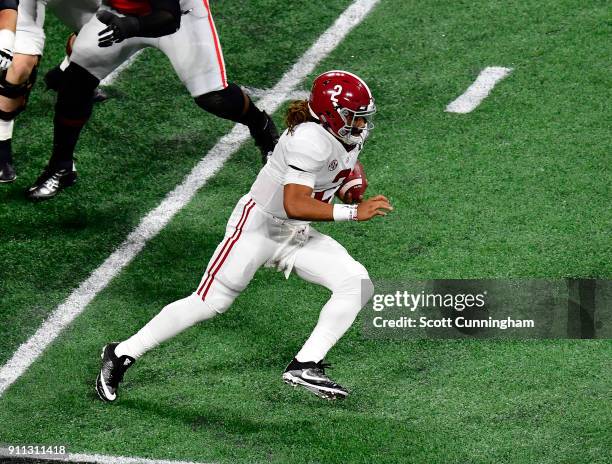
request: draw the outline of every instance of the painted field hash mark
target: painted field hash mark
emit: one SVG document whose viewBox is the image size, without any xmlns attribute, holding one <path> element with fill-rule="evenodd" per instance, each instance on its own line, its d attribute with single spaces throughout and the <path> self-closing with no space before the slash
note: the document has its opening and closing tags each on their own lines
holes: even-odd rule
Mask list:
<svg viewBox="0 0 612 464">
<path fill-rule="evenodd" d="M 225 163 L 250 137 L 247 127 L 236 124 L 230 133 L 222 137 L 198 163 L 187 177 L 155 208 L 148 213 L 138 225 L 109 257 L 57 307 L 30 338 L 20 346 L 10 359 L 0 369 L 0 398 L 15 381 L 19 379 L 61 333 L 89 304 L 142 250 L 150 239 L 155 237 L 213 176 L 222 168 Z M 289 98 L 293 97 L 298 86 L 315 68 L 320 62 L 330 54 L 351 30 L 362 22 L 380 0 L 357 0 L 352 3 L 283 76 L 275 86 L 264 93 L 258 103 L 262 110 L 273 113 Z"/>
<path fill-rule="evenodd" d="M 445 111 L 448 112 L 464 114 L 473 111 L 490 93 L 496 84 L 512 72 L 512 68 L 498 67 L 488 67 L 481 71 L 475 82 L 460 96 L 452 102 L 448 104 Z"/>
</svg>

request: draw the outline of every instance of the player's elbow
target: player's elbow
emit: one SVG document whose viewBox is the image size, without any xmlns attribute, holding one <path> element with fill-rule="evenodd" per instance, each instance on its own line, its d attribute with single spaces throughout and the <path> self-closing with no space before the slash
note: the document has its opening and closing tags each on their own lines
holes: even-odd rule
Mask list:
<svg viewBox="0 0 612 464">
<path fill-rule="evenodd" d="M 311 198 L 312 188 L 303 185 L 291 184 L 287 184 L 284 189 L 283 200 L 283 205 L 288 218 L 300 220 L 308 220 L 309 212 L 309 205 Z"/>
<path fill-rule="evenodd" d="M 304 220 L 308 220 L 309 215 L 308 212 L 308 206 L 307 202 L 310 197 L 305 197 L 294 195 L 285 195 L 283 203 L 286 214 L 289 219 Z"/>
<path fill-rule="evenodd" d="M 284 207 L 286 215 L 290 219 L 302 219 L 302 210 L 299 206 L 299 202 L 288 200 L 285 196 L 284 201 Z"/>
</svg>

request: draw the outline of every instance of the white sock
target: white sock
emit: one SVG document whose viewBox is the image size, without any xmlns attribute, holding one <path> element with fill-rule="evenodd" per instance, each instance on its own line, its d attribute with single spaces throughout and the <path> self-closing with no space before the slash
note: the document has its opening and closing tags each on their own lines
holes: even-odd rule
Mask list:
<svg viewBox="0 0 612 464">
<path fill-rule="evenodd" d="M 9 121 L 1 120 L 0 118 L 0 140 L 6 140 L 11 139 L 13 135 L 14 121 L 14 120 Z"/>
<path fill-rule="evenodd" d="M 188 297 L 174 302 L 166 306 L 138 332 L 128 339 L 120 343 L 115 350 L 116 356 L 128 356 L 137 359 L 145 353 L 190 327 L 204 320 L 210 319 L 219 313 L 214 310 L 197 295 L 193 294 Z"/>
</svg>

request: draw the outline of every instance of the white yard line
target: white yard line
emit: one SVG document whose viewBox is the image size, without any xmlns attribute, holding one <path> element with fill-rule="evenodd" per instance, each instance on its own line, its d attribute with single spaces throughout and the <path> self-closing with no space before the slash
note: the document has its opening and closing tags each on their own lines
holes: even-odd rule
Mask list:
<svg viewBox="0 0 612 464">
<path fill-rule="evenodd" d="M 263 89 L 245 86 L 242 87 L 246 92 L 253 100 L 257 100 L 265 96 L 269 89 Z M 309 98 L 309 92 L 304 90 L 296 90 L 287 95 L 287 100 L 304 100 Z"/>
<path fill-rule="evenodd" d="M 135 457 L 116 456 L 79 454 L 70 454 L 66 460 L 67 462 L 86 463 L 111 464 L 205 464 L 191 461 L 160 460 Z"/>
<path fill-rule="evenodd" d="M 78 454 L 46 455 L 10 454 L 6 448 L 5 450 L 0 450 L 0 458 L 13 458 L 19 462 L 26 462 L 29 460 L 42 460 L 50 462 L 92 463 L 99 464 L 211 464 L 191 461 L 165 460 L 152 459 L 137 457 L 131 457 L 93 454 Z"/>
<path fill-rule="evenodd" d="M 156 236 L 165 226 L 192 198 L 240 147 L 250 137 L 247 128 L 237 124 L 228 135 L 223 136 L 202 160 L 196 165 L 192 171 L 157 207 L 147 214 L 119 247 L 75 290 L 50 315 L 31 338 L 22 344 L 8 361 L 0 370 L 0 396 L 23 374 L 59 335 L 113 279 L 137 256 L 149 240 Z M 259 107 L 273 114 L 294 90 L 341 41 L 346 35 L 366 17 L 379 0 L 357 0 L 351 4 L 305 53 L 281 79 L 275 87 L 266 92 L 258 103 Z"/>
<path fill-rule="evenodd" d="M 473 111 L 489 94 L 495 85 L 512 71 L 512 68 L 498 67 L 486 67 L 479 75 L 476 80 L 465 92 L 446 107 L 446 112 L 459 113 L 464 114 Z"/>
</svg>

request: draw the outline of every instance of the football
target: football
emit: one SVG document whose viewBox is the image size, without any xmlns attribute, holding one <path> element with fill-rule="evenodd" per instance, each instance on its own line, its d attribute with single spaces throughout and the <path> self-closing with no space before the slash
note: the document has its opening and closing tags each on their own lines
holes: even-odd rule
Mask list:
<svg viewBox="0 0 612 464">
<path fill-rule="evenodd" d="M 357 161 L 356 165 L 351 172 L 345 179 L 337 193 L 338 198 L 345 203 L 354 203 L 362 200 L 368 184 L 364 168 L 361 162 Z"/>
</svg>

